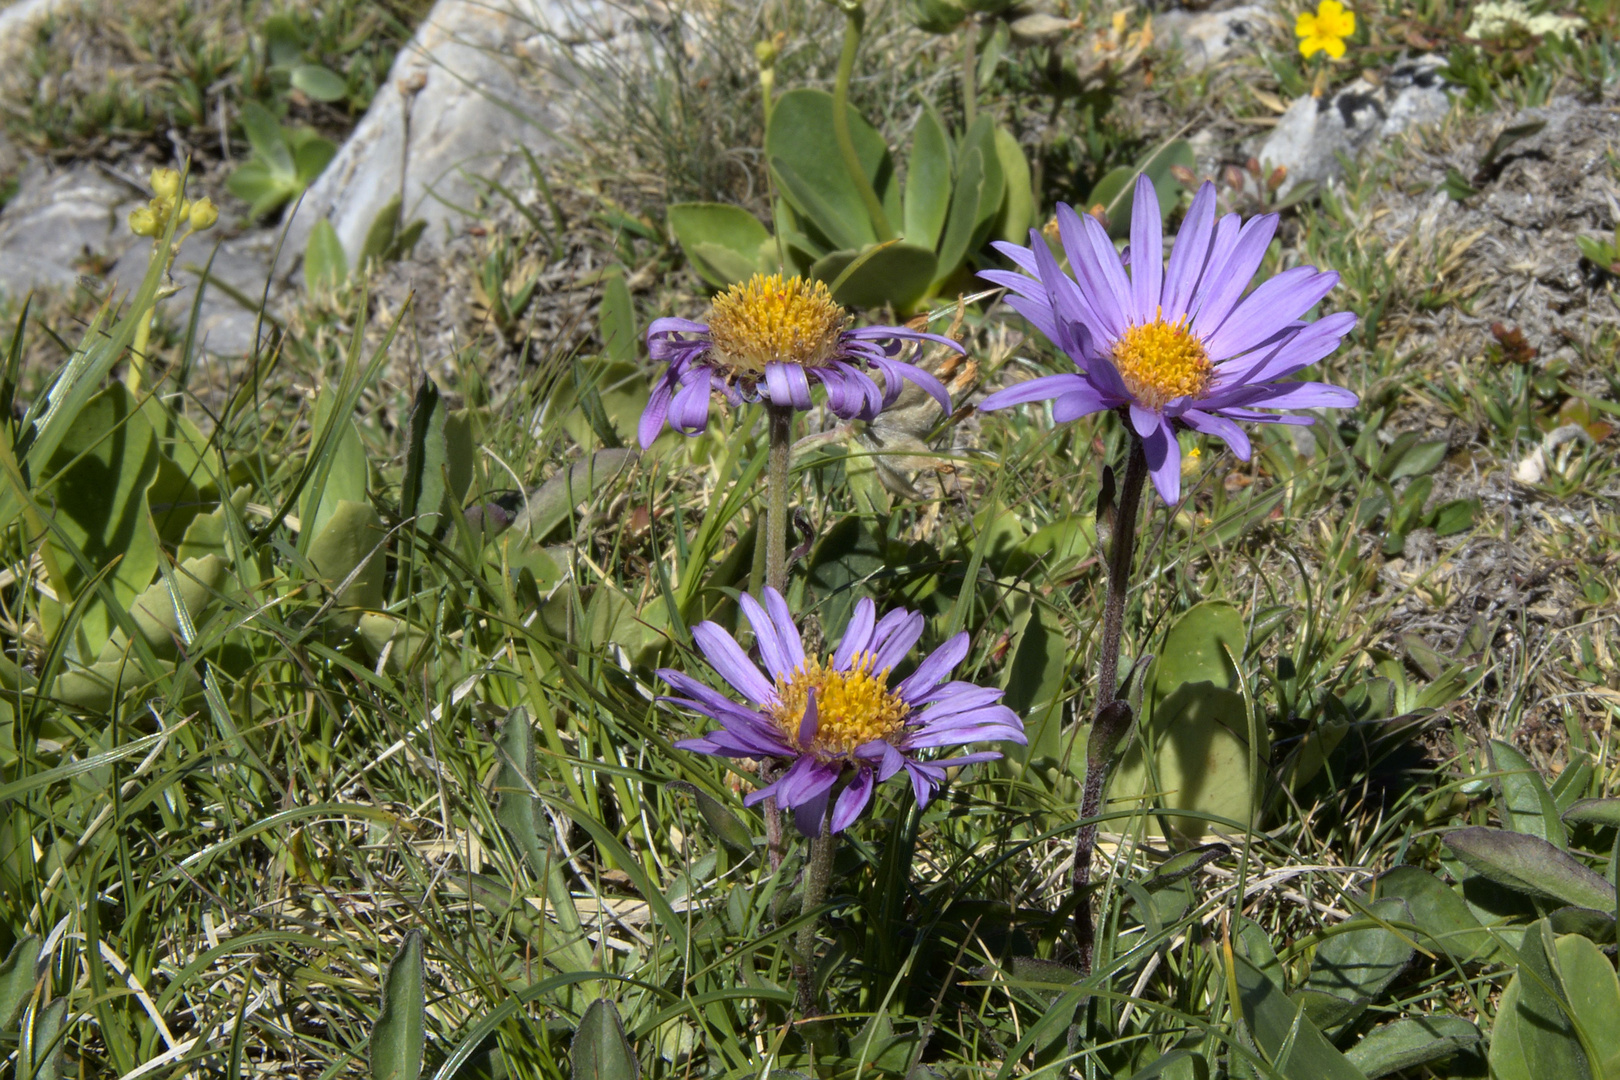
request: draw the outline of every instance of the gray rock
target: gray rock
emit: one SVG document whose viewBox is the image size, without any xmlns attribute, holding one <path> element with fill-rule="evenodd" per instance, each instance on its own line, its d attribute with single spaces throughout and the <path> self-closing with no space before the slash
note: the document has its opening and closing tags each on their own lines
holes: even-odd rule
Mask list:
<svg viewBox="0 0 1620 1080">
<path fill-rule="evenodd" d="M 257 318 L 255 311 L 230 294 L 227 288 L 258 304 L 264 295 L 278 234 L 276 230 L 256 229 L 221 241 L 213 231 L 188 238 L 171 268 L 171 280 L 178 290 L 161 303 L 162 316 L 183 329 L 190 317 L 205 266 L 210 280 L 198 312 L 197 343 L 212 355 L 239 356 L 252 352 Z M 151 244 L 143 240 L 124 254 L 110 275 L 122 289 L 133 289 L 147 273 Z M 283 290 L 271 290 L 269 308 L 274 313 Z"/>
<path fill-rule="evenodd" d="M 1437 123 L 1448 113 L 1451 104 L 1440 72 L 1447 62 L 1441 57 L 1429 55 L 1398 63 L 1378 85 L 1361 78 L 1329 96 L 1296 98 L 1256 155 L 1268 172 L 1281 164 L 1288 170 L 1282 192 L 1300 182 L 1326 180 L 1339 174 L 1339 153 L 1352 158 L 1368 148 L 1414 126 Z"/>
<path fill-rule="evenodd" d="M 559 144 L 556 135 L 576 107 L 562 66 L 551 61 L 572 48 L 593 47 L 609 35 L 605 28 L 590 33 L 581 27 L 593 20 L 607 28 L 610 18 L 594 8 L 561 0 L 438 0 L 409 45 L 398 54 L 389 78 L 338 155 L 308 192 L 289 230 L 281 274 L 295 272 L 315 222 L 328 218 L 351 259 L 356 259 L 376 215 L 395 197 L 400 196 L 406 219 L 426 222 L 420 250 L 433 252 L 466 223 L 469 210 L 487 190 L 475 177 L 490 174 L 520 142 L 541 157 Z"/>
<path fill-rule="evenodd" d="M 1191 12 L 1177 9 L 1154 16 L 1155 36 L 1161 41 L 1180 45 L 1184 65 L 1191 71 L 1201 71 L 1220 62 L 1235 51 L 1252 50 L 1255 42 L 1264 38 L 1277 17 L 1269 7 L 1259 4 L 1245 4 L 1220 11 Z"/>
<path fill-rule="evenodd" d="M 137 241 L 125 224 L 128 212 L 144 200 L 136 190 L 95 165 L 77 164 L 57 172 L 37 163 L 22 174 L 17 192 L 0 213 L 0 291 L 17 295 L 44 286 L 72 286 L 81 273 L 98 271 L 99 265 L 115 261 Z"/>
</svg>

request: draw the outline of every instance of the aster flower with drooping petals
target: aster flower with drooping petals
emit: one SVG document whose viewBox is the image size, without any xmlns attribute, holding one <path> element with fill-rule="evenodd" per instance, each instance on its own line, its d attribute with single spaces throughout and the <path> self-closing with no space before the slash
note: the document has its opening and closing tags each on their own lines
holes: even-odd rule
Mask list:
<svg viewBox="0 0 1620 1080">
<path fill-rule="evenodd" d="M 1353 407 L 1360 400 L 1352 391 L 1325 383 L 1292 381 L 1290 377 L 1333 352 L 1358 320 L 1353 313 L 1333 313 L 1309 324 L 1300 319 L 1338 283 L 1338 274 L 1303 265 L 1281 272 L 1243 295 L 1264 256 L 1278 222 L 1275 213 L 1241 221 L 1235 212 L 1216 221 L 1215 187 L 1207 182 L 1198 190 L 1164 265 L 1162 227 L 1154 185 L 1145 175 L 1137 179 L 1131 223 L 1129 271 L 1101 223 L 1064 205 L 1058 211 L 1059 234 L 1073 274 L 1063 272 L 1047 243 L 1032 229 L 1030 247 L 995 244 L 1020 270 L 982 272 L 980 276 L 1011 290 L 1007 302 L 1075 361 L 1079 373 L 1039 377 L 993 393 L 979 405 L 986 411 L 1052 398 L 1054 419 L 1062 423 L 1103 410 L 1119 410 L 1142 441 L 1153 484 L 1167 504 L 1180 498 L 1181 454 L 1176 433 L 1182 427 L 1221 438 L 1241 460 L 1249 460 L 1252 445 L 1238 422 L 1309 425 L 1314 418 L 1262 410 Z"/>
<path fill-rule="evenodd" d="M 829 657 L 808 657 L 784 598 L 767 587 L 764 606 L 745 593 L 739 600 L 756 638 L 764 674 L 725 629 L 708 620 L 692 628 L 695 642 L 712 668 L 746 700 L 739 704 L 678 670 L 660 669 L 657 674 L 679 693 L 659 698 L 718 721 L 720 727 L 698 738 L 677 741 L 675 747 L 716 756 L 775 759 L 785 766 L 773 782 L 745 797 L 746 806 L 774 796 L 780 808 L 793 811 L 801 833 L 816 837 L 831 803 L 830 830 L 836 835 L 855 821 L 870 802 L 875 785 L 902 771 L 910 777 L 918 804 L 923 807 L 946 780 L 946 768 L 998 759 L 1002 754 L 989 750 L 929 761 L 928 751 L 991 740 L 1028 744 L 1019 717 L 999 702 L 1004 691 L 945 679 L 969 651 L 969 634 L 959 633 L 927 656 L 908 677 L 891 684 L 891 674 L 923 634 L 924 618 L 899 608 L 878 619 L 872 599 L 859 600 L 838 648 Z M 841 779 L 849 782 L 833 797 Z"/>
<path fill-rule="evenodd" d="M 960 345 L 943 336 L 892 326 L 852 328 L 849 314 L 833 300 L 825 284 L 794 277 L 755 275 L 748 282 L 735 285 L 714 299 L 706 324 L 681 318 L 659 318 L 650 325 L 647 338 L 651 358 L 669 364 L 655 385 L 637 431 L 642 447 L 650 446 L 666 424 L 687 435 L 698 435 L 707 424 L 712 392 L 719 392 L 734 406 L 757 400 L 802 411 L 812 407 L 811 383 L 825 386 L 828 409 L 841 418 L 869 420 L 896 401 L 906 379 L 929 393 L 949 415 L 950 399 L 939 380 L 921 368 L 898 358 L 905 342 L 933 341 L 964 352 Z M 867 372 L 874 368 L 885 377 L 881 390 Z"/>
</svg>

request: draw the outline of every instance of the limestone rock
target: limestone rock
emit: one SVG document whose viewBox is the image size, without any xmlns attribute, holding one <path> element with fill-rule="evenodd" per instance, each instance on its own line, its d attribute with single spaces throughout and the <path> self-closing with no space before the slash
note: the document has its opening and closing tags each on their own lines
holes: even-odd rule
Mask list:
<svg viewBox="0 0 1620 1080">
<path fill-rule="evenodd" d="M 1260 4 L 1245 4 L 1223 10 L 1195 12 L 1172 10 L 1154 16 L 1154 31 L 1158 41 L 1179 43 L 1183 62 L 1189 71 L 1201 71 L 1219 63 L 1230 54 L 1253 49 L 1255 42 L 1264 39 L 1276 17 L 1267 6 Z"/>
<path fill-rule="evenodd" d="M 311 229 L 321 217 L 329 219 L 351 260 L 357 259 L 369 228 L 392 198 L 400 197 L 406 222 L 419 219 L 427 223 L 418 248 L 434 252 L 467 221 L 467 210 L 488 190 L 474 178 L 489 174 L 520 142 L 541 157 L 558 144 L 556 135 L 574 109 L 562 65 L 550 62 L 557 54 L 610 37 L 609 16 L 593 6 L 561 0 L 438 0 L 408 45 L 398 54 L 388 80 L 338 155 L 307 192 L 289 230 L 279 273 L 290 276 L 298 268 Z"/>
<path fill-rule="evenodd" d="M 1318 99 L 1307 96 L 1295 99 L 1256 155 L 1268 172 L 1280 164 L 1288 169 L 1282 192 L 1300 182 L 1325 180 L 1339 174 L 1338 154 L 1354 157 L 1368 148 L 1414 126 L 1440 122 L 1451 106 L 1441 71 L 1446 62 L 1443 57 L 1429 55 L 1398 63 L 1377 85 L 1361 78 L 1330 95 Z"/>
<path fill-rule="evenodd" d="M 96 165 L 77 164 L 58 172 L 38 163 L 23 173 L 16 194 L 6 203 L 0 217 L 0 291 L 18 295 L 43 286 L 72 286 L 81 273 L 97 274 L 136 244 L 125 220 L 130 209 L 144 201 L 140 193 Z"/>
</svg>

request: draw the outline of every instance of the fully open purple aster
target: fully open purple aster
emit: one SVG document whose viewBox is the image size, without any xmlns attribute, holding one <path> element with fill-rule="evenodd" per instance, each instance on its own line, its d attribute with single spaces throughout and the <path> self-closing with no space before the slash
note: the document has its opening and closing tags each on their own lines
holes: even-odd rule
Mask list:
<svg viewBox="0 0 1620 1080">
<path fill-rule="evenodd" d="M 1216 221 L 1215 188 L 1207 182 L 1198 190 L 1165 265 L 1159 205 L 1152 182 L 1142 175 L 1136 185 L 1131 223 L 1129 272 L 1101 224 L 1063 204 L 1058 211 L 1059 232 L 1073 276 L 1064 272 L 1039 233 L 1031 231 L 1031 247 L 997 243 L 1020 271 L 983 271 L 980 276 L 1010 289 L 1009 304 L 1073 359 L 1080 372 L 1039 377 L 989 395 L 979 407 L 988 410 L 1054 398 L 1053 415 L 1060 423 L 1109 408 L 1123 411 L 1143 444 L 1154 485 L 1167 503 L 1179 501 L 1181 455 L 1175 432 L 1178 425 L 1221 438 L 1243 461 L 1251 457 L 1250 440 L 1236 422 L 1311 424 L 1312 417 L 1273 414 L 1259 410 L 1353 406 L 1360 400 L 1352 391 L 1325 383 L 1291 381 L 1289 377 L 1331 353 L 1357 321 L 1353 313 L 1333 313 L 1309 324 L 1300 320 L 1338 282 L 1338 275 L 1305 265 L 1284 271 L 1243 295 L 1264 256 L 1279 219 L 1272 213 L 1241 222 L 1235 213 Z"/>
<path fill-rule="evenodd" d="M 698 435 L 707 424 L 712 392 L 719 391 L 734 405 L 760 400 L 805 411 L 811 407 L 810 383 L 814 380 L 826 388 L 828 408 L 840 418 L 870 420 L 899 397 L 902 380 L 909 380 L 928 392 L 947 414 L 952 410 L 948 395 L 939 380 L 916 365 L 897 359 L 906 341 L 934 341 L 964 351 L 947 337 L 891 326 L 851 329 L 848 314 L 832 299 L 825 284 L 791 277 L 757 275 L 714 298 L 707 324 L 673 317 L 654 321 L 646 334 L 651 357 L 669 366 L 654 386 L 637 431 L 642 447 L 650 446 L 666 423 L 686 435 Z M 872 367 L 884 375 L 883 389 L 866 373 Z"/>
<path fill-rule="evenodd" d="M 767 587 L 764 607 L 745 593 L 739 601 L 753 629 L 766 673 L 762 673 L 728 632 L 708 620 L 693 628 L 693 638 L 708 662 L 747 702 L 737 703 L 678 670 L 660 669 L 658 675 L 683 696 L 660 697 L 717 721 L 721 726 L 701 737 L 674 743 L 679 748 L 718 756 L 775 759 L 786 767 L 774 781 L 745 797 L 746 806 L 774 796 L 780 807 L 794 811 L 797 827 L 808 836 L 817 835 L 840 778 L 850 778 L 833 804 L 829 828 L 836 834 L 852 823 L 869 804 L 875 784 L 905 770 L 920 806 L 946 781 L 946 768 L 1001 758 L 1000 752 L 984 751 L 938 760 L 923 759 L 930 750 L 989 740 L 1028 743 L 1019 717 L 999 702 L 1003 691 L 944 679 L 967 654 L 970 636 L 960 632 L 925 658 L 908 677 L 891 687 L 888 678 L 920 638 L 923 616 L 898 608 L 878 619 L 871 599 L 860 599 L 837 650 L 829 658 L 805 657 L 800 634 L 780 593 Z"/>
</svg>

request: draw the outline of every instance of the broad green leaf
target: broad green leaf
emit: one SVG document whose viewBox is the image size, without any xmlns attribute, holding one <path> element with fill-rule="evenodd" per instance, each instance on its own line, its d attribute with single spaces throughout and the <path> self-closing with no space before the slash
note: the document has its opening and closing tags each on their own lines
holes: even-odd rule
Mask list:
<svg viewBox="0 0 1620 1080">
<path fill-rule="evenodd" d="M 828 640 L 837 640 L 844 630 L 864 582 L 886 566 L 884 547 L 860 518 L 848 515 L 825 528 L 810 555 L 807 582 L 811 595 L 821 598 L 820 609 L 823 631 Z"/>
<path fill-rule="evenodd" d="M 810 277 L 832 284 L 839 282 L 832 298 L 842 305 L 855 308 L 871 308 L 889 305 L 902 315 L 909 314 L 925 293 L 935 274 L 936 265 L 933 252 L 904 242 L 891 244 L 859 253 L 848 251 L 833 252 L 817 262 L 810 270 Z M 849 267 L 858 259 L 864 260 L 850 272 Z"/>
<path fill-rule="evenodd" d="M 1584 935 L 1571 934 L 1557 937 L 1556 948 L 1560 980 L 1574 1019 L 1589 1046 L 1593 1076 L 1606 1079 L 1620 1077 L 1620 981 L 1613 964 L 1598 946 Z"/>
<path fill-rule="evenodd" d="M 694 796 L 701 816 L 717 840 L 738 856 L 747 856 L 753 853 L 753 833 L 729 808 L 697 786 L 684 781 L 678 781 L 667 785 L 670 789 L 688 792 Z"/>
<path fill-rule="evenodd" d="M 413 402 L 407 430 L 405 470 L 401 483 L 400 505 L 402 518 L 417 518 L 417 529 L 428 535 L 437 535 L 445 526 L 447 514 L 457 511 L 471 483 L 475 454 L 469 418 L 465 411 L 451 411 L 431 378 L 424 376 Z"/>
<path fill-rule="evenodd" d="M 59 1038 L 66 1016 L 68 1003 L 66 997 L 58 997 L 36 1012 L 31 1007 L 23 1020 L 23 1036 L 19 1050 L 16 1074 L 18 1080 L 59 1080 L 63 1075 L 62 1068 L 65 1046 Z"/>
<path fill-rule="evenodd" d="M 1333 928 L 1318 946 L 1304 987 L 1346 999 L 1376 999 L 1410 962 L 1414 952 L 1406 937 L 1382 926 L 1378 920 L 1403 926 L 1413 923 L 1413 915 L 1405 900 L 1387 895 L 1370 903 L 1367 915 L 1359 915 Z"/>
<path fill-rule="evenodd" d="M 1576 801 L 1562 815 L 1564 821 L 1571 824 L 1587 824 L 1597 826 L 1620 827 L 1620 798 L 1595 798 Z"/>
<path fill-rule="evenodd" d="M 801 87 L 783 94 L 775 104 L 765 142 L 766 154 L 784 197 L 839 248 L 858 249 L 879 240 L 865 204 L 839 152 L 833 126 L 833 96 L 825 91 Z M 889 152 L 879 133 L 850 106 L 849 123 L 857 159 L 893 224 L 898 220 L 898 193 Z"/>
<path fill-rule="evenodd" d="M 994 147 L 1004 179 L 1005 192 L 994 231 L 996 238 L 1015 243 L 1024 244 L 1028 242 L 1028 231 L 1034 223 L 1035 207 L 1030 167 L 1022 149 L 1015 137 L 1003 127 L 997 126 L 994 131 Z"/>
<path fill-rule="evenodd" d="M 1363 1074 L 1318 1031 L 1303 1014 L 1301 1006 L 1284 995 L 1276 984 L 1245 958 L 1234 956 L 1232 960 L 1243 1016 L 1258 1047 L 1287 1080 L 1364 1080 Z"/>
<path fill-rule="evenodd" d="M 335 230 L 328 219 L 323 217 L 312 227 L 304 258 L 304 279 L 307 291 L 314 293 L 339 288 L 348 278 L 347 257 Z"/>
<path fill-rule="evenodd" d="M 952 185 L 951 145 L 943 123 L 930 103 L 925 105 L 914 131 L 905 184 L 904 218 L 903 233 L 906 241 L 933 251 L 937 249 L 951 203 Z"/>
<path fill-rule="evenodd" d="M 194 626 L 219 594 L 227 581 L 228 567 L 224 560 L 213 554 L 201 558 L 187 559 L 172 575 L 174 588 L 165 577 L 159 579 L 131 603 L 129 610 L 144 640 L 160 660 L 175 660 L 181 639 L 181 614 L 176 605 L 184 608 L 186 621 Z M 121 628 L 115 630 L 97 660 L 114 661 L 123 654 L 127 640 Z"/>
<path fill-rule="evenodd" d="M 1158 1056 L 1150 1063 L 1131 1076 L 1129 1080 L 1208 1080 L 1209 1075 L 1208 1064 L 1202 1056 L 1190 1050 L 1180 1049 Z"/>
<path fill-rule="evenodd" d="M 413 929 L 407 933 L 398 951 L 389 965 L 384 979 L 382 1008 L 369 1038 L 371 1080 L 416 1080 L 420 1076 L 425 1040 L 425 989 L 423 963 L 422 931 Z"/>
<path fill-rule="evenodd" d="M 1492 780 L 1497 789 L 1502 818 L 1516 832 L 1538 837 L 1560 848 L 1568 848 L 1565 832 L 1554 802 L 1539 773 L 1516 748 L 1500 740 L 1492 740 L 1490 744 L 1496 775 Z"/>
<path fill-rule="evenodd" d="M 337 153 L 337 144 L 311 133 L 296 133 L 294 141 L 294 194 L 302 191 L 322 173 Z"/>
<path fill-rule="evenodd" d="M 593 1002 L 586 1010 L 575 1033 L 570 1052 L 572 1080 L 638 1080 L 640 1073 L 639 1063 L 625 1032 L 622 1020 L 615 1005 L 608 999 L 602 998 Z"/>
<path fill-rule="evenodd" d="M 1517 998 L 1509 1009 L 1509 994 L 1505 992 L 1498 1007 L 1491 1057 L 1493 1069 L 1496 1065 L 1495 1035 L 1501 1031 L 1505 1019 L 1510 1027 L 1516 1028 L 1518 1049 L 1531 1077 L 1564 1080 L 1604 1080 L 1595 1076 L 1571 1018 L 1572 1007 L 1556 968 L 1557 944 L 1545 919 L 1526 929 L 1519 953 L 1519 970 L 1508 987 L 1511 991 L 1517 983 Z M 1511 1055 L 1512 1039 L 1504 1050 Z"/>
<path fill-rule="evenodd" d="M 581 505 L 589 500 L 601 489 L 618 478 L 635 459 L 634 452 L 623 449 L 599 450 L 585 459 L 561 471 L 527 496 L 524 508 L 517 516 L 512 527 L 536 542 L 542 541 Z"/>
<path fill-rule="evenodd" d="M 367 228 L 367 232 L 357 257 L 357 264 L 363 268 L 384 261 L 397 240 L 402 213 L 402 198 L 396 193 L 376 213 Z"/>
<path fill-rule="evenodd" d="M 360 615 L 357 625 L 357 633 L 364 642 L 374 660 L 380 658 L 387 651 L 386 670 L 396 675 L 407 669 L 425 645 L 434 640 L 431 634 L 405 620 L 386 614 L 366 612 Z"/>
<path fill-rule="evenodd" d="M 318 395 L 312 428 L 318 434 L 330 427 L 335 428 L 325 447 L 325 459 L 316 463 L 311 479 L 302 494 L 300 510 L 301 530 L 308 530 L 311 538 L 319 536 L 341 502 L 363 502 L 367 501 L 370 465 L 358 427 L 351 417 L 333 415 L 337 402 L 338 387 L 329 385 Z"/>
<path fill-rule="evenodd" d="M 272 174 L 289 177 L 295 174 L 293 154 L 281 124 L 273 114 L 261 104 L 249 98 L 242 103 L 239 120 L 256 156 L 261 159 Z"/>
<path fill-rule="evenodd" d="M 957 158 L 957 167 L 945 229 L 939 244 L 936 275 L 933 285 L 936 289 L 959 268 L 970 253 L 975 230 L 977 209 L 987 185 L 983 155 L 977 146 L 967 146 Z"/>
<path fill-rule="evenodd" d="M 984 179 L 974 217 L 974 230 L 967 254 L 971 256 L 988 237 L 1001 210 L 1005 191 L 1005 177 L 1002 171 L 995 136 L 996 127 L 993 117 L 987 112 L 980 115 L 962 137 L 961 148 L 976 148 L 981 156 Z"/>
<path fill-rule="evenodd" d="M 1068 647 L 1064 625 L 1051 605 L 1033 596 L 1019 602 L 1022 609 L 1011 621 L 1012 649 L 1000 681 L 1007 694 L 1002 702 L 1025 720 L 1028 747 L 1008 746 L 1004 750 L 1015 760 L 1030 762 L 1058 762 L 1065 751 L 1062 726 Z M 1079 773 L 1085 756 L 1077 751 L 1073 766 Z"/>
<path fill-rule="evenodd" d="M 1185 140 L 1175 139 L 1161 145 L 1134 167 L 1119 167 L 1111 171 L 1100 180 L 1087 198 L 1086 210 L 1102 205 L 1107 221 L 1110 235 L 1117 239 L 1128 237 L 1134 201 L 1136 175 L 1145 174 L 1154 182 L 1161 217 L 1169 212 L 1179 200 L 1181 187 L 1171 170 L 1177 165 L 1190 170 L 1196 168 L 1196 157 L 1190 145 Z"/>
<path fill-rule="evenodd" d="M 1468 827 L 1447 832 L 1442 842 L 1463 863 L 1483 877 L 1520 892 L 1597 910 L 1614 910 L 1616 890 L 1612 884 L 1567 853 L 1536 837 L 1485 827 Z"/>
<path fill-rule="evenodd" d="M 1457 891 L 1423 869 L 1412 866 L 1397 866 L 1379 876 L 1373 893 L 1377 898 L 1398 897 L 1405 901 L 1412 914 L 1412 922 L 1423 930 L 1418 942 L 1454 958 L 1459 962 L 1488 960 L 1498 951 L 1498 942 L 1479 922 Z"/>
<path fill-rule="evenodd" d="M 322 102 L 335 102 L 344 99 L 348 92 L 347 83 L 341 75 L 322 65 L 304 62 L 294 67 L 290 74 L 291 85 L 309 97 Z"/>
<path fill-rule="evenodd" d="M 774 259 L 763 262 L 761 253 L 773 248 L 769 231 L 749 212 L 739 207 L 716 203 L 674 203 L 667 210 L 668 225 L 700 276 L 711 286 L 722 288 L 743 281 L 753 273 L 775 271 Z"/>
<path fill-rule="evenodd" d="M 1401 454 L 1389 470 L 1388 479 L 1395 480 L 1405 477 L 1414 477 L 1427 474 L 1438 468 L 1443 463 L 1450 443 L 1444 439 L 1414 443 Z"/>
<path fill-rule="evenodd" d="M 611 360 L 627 363 L 634 362 L 639 354 L 639 337 L 633 300 L 620 268 L 613 268 L 603 279 L 604 291 L 598 314 L 600 335 L 605 353 Z"/>
<path fill-rule="evenodd" d="M 116 602 L 125 610 L 153 582 L 159 555 L 149 516 L 146 492 L 158 472 L 160 455 L 147 415 L 121 383 L 115 383 L 89 399 L 43 472 L 48 477 L 35 496 L 51 514 L 56 527 L 46 539 L 75 599 L 91 580 L 65 544 L 77 549 L 94 575 L 116 562 L 107 580 Z M 116 626 L 116 618 L 97 598 L 86 608 L 77 629 L 88 647 L 84 659 L 97 656 Z M 65 612 L 60 605 L 45 600 L 40 607 L 49 633 L 55 633 Z"/>
<path fill-rule="evenodd" d="M 40 939 L 34 935 L 27 935 L 17 942 L 0 965 L 0 1032 L 8 1031 L 28 1000 L 36 981 L 35 972 L 41 949 Z"/>
<path fill-rule="evenodd" d="M 289 15 L 272 15 L 266 19 L 262 25 L 267 57 L 273 66 L 287 67 L 300 62 L 305 43 L 295 21 Z"/>
<path fill-rule="evenodd" d="M 384 598 L 385 559 L 380 548 L 387 535 L 382 520 L 370 502 L 339 501 L 309 549 L 308 558 L 327 588 L 337 593 L 335 604 L 340 608 L 375 610 L 381 606 Z M 359 617 L 356 613 L 352 619 L 339 619 L 351 622 Z"/>
<path fill-rule="evenodd" d="M 1346 1058 L 1371 1080 L 1396 1072 L 1412 1069 L 1450 1057 L 1459 1051 L 1476 1048 L 1483 1039 L 1479 1030 L 1471 1021 L 1455 1016 L 1438 1015 L 1401 1019 L 1375 1028 L 1346 1052 Z"/>
</svg>

